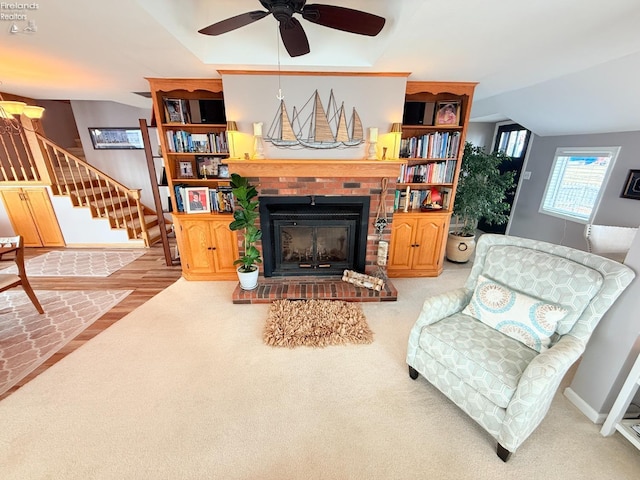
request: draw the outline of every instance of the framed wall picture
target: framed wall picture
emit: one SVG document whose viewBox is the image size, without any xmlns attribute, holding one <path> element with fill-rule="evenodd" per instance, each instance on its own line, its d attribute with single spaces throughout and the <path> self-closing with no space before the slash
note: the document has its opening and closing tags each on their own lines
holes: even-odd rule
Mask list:
<svg viewBox="0 0 640 480">
<path fill-rule="evenodd" d="M 193 161 L 189 160 L 184 160 L 177 162 L 177 167 L 176 178 L 195 178 L 194 171 Z"/>
<path fill-rule="evenodd" d="M 620 197 L 640 200 L 640 170 L 630 170 L 622 193 Z"/>
<path fill-rule="evenodd" d="M 185 190 L 185 209 L 186 213 L 206 213 L 211 211 L 209 200 L 209 191 L 208 187 L 187 187 Z"/>
<path fill-rule="evenodd" d="M 460 109 L 461 105 L 460 101 L 439 101 L 436 105 L 436 109 L 434 121 L 434 126 L 460 126 Z"/>
<path fill-rule="evenodd" d="M 94 149 L 98 150 L 113 149 L 144 149 L 142 137 L 142 133 L 140 128 L 97 128 L 92 127 L 88 128 L 90 136 Z"/>
</svg>

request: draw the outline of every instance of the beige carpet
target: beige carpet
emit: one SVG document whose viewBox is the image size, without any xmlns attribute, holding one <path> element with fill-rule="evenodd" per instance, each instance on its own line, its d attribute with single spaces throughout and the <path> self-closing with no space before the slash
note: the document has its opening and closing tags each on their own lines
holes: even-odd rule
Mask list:
<svg viewBox="0 0 640 480">
<path fill-rule="evenodd" d="M 275 301 L 270 305 L 263 336 L 265 343 L 272 346 L 285 347 L 291 348 L 300 346 L 321 347 L 345 344 L 367 344 L 373 342 L 373 334 L 366 321 L 360 302 L 350 302 L 331 300 L 307 300 L 293 301 L 284 299 Z"/>
<path fill-rule="evenodd" d="M 376 341 L 368 345 L 345 345 L 322 348 L 275 348 L 265 345 L 261 336 L 269 305 L 233 305 L 230 299 L 237 282 L 177 282 L 0 403 L 0 475 L 3 480 L 62 479 L 174 480 L 181 479 L 385 479 L 492 479 L 639 479 L 640 453 L 618 434 L 606 438 L 559 392 L 546 419 L 506 465 L 494 454 L 495 443 L 484 431 L 423 379 L 410 380 L 405 362 L 408 333 L 426 295 L 464 283 L 465 271 L 446 271 L 436 279 L 393 279 L 399 291 L 399 301 L 362 305 Z"/>
<path fill-rule="evenodd" d="M 33 371 L 99 318 L 127 296 L 132 290 L 98 291 L 35 291 L 45 313 L 40 315 L 22 289 L 18 288 L 0 293 L 0 394 L 4 393 Z"/>
<path fill-rule="evenodd" d="M 107 277 L 116 271 L 132 262 L 146 253 L 145 249 L 125 250 L 67 250 L 53 251 L 27 260 L 25 266 L 28 277 L 51 276 L 75 276 L 98 277 Z M 18 273 L 15 265 L 0 271 L 0 273 Z"/>
</svg>

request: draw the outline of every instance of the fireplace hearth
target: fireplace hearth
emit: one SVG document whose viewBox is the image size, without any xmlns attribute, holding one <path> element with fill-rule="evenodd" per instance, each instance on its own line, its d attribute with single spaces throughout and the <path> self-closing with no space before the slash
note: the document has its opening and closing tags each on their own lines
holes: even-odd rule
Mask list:
<svg viewBox="0 0 640 480">
<path fill-rule="evenodd" d="M 262 240 L 264 276 L 303 276 L 341 275 L 346 268 L 364 272 L 366 259 L 367 237 L 370 202 L 370 196 L 353 196 L 308 195 L 304 196 L 260 196 L 260 222 L 263 235 Z"/>
</svg>

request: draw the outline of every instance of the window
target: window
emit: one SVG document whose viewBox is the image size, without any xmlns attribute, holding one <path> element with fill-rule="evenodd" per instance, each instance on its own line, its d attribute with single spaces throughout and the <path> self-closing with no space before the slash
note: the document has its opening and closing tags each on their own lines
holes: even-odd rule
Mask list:
<svg viewBox="0 0 640 480">
<path fill-rule="evenodd" d="M 501 151 L 510 157 L 523 158 L 525 154 L 531 132 L 518 124 L 511 124 L 507 125 L 499 126 L 495 149 L 497 151 Z"/>
<path fill-rule="evenodd" d="M 603 147 L 601 148 L 557 148 L 552 170 L 548 180 L 539 212 L 582 223 L 588 223 L 592 221 L 610 172 L 621 147 Z"/>
</svg>

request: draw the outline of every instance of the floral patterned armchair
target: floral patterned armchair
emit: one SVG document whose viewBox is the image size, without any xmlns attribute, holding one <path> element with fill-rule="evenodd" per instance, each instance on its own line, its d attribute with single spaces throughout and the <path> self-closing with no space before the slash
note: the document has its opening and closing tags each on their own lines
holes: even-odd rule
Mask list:
<svg viewBox="0 0 640 480">
<path fill-rule="evenodd" d="M 480 237 L 472 270 L 463 288 L 426 299 L 421 312 L 410 334 L 406 359 L 411 378 L 416 379 L 420 374 L 441 391 L 496 439 L 498 456 L 505 462 L 539 425 L 545 416 L 562 379 L 569 368 L 581 355 L 591 334 L 604 314 L 636 275 L 630 268 L 614 261 L 572 248 L 516 237 L 487 234 Z"/>
</svg>

